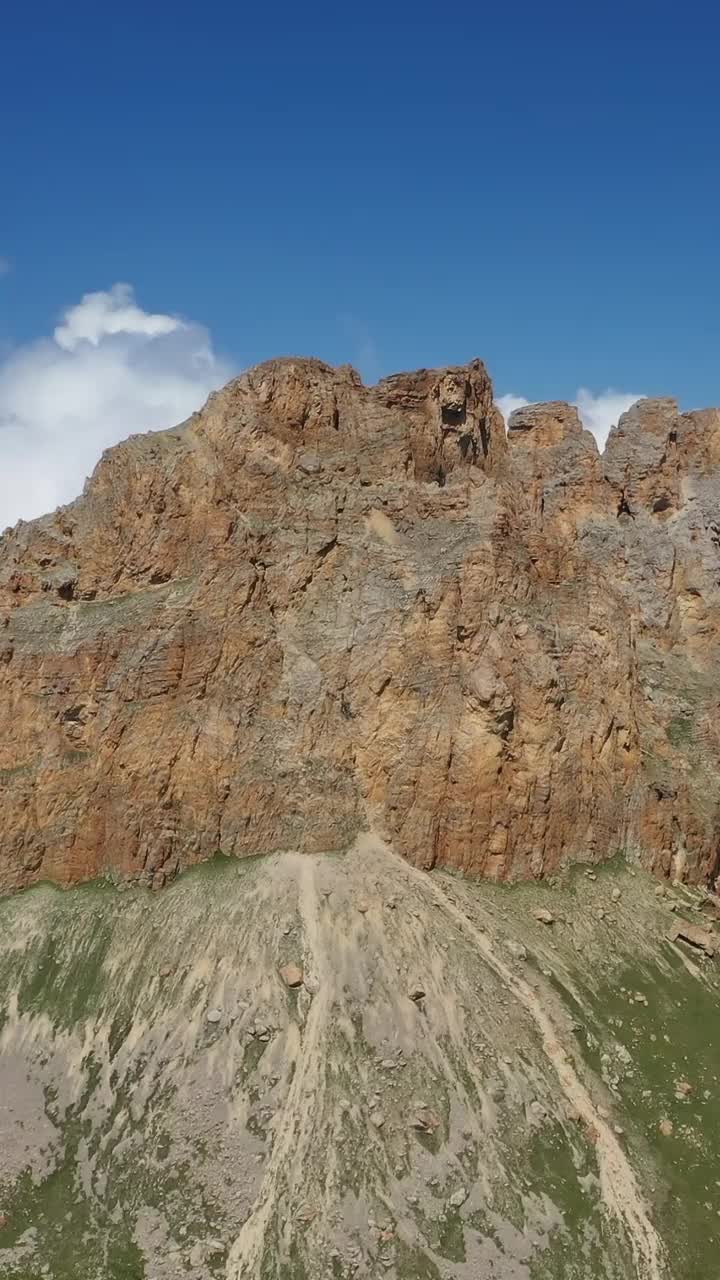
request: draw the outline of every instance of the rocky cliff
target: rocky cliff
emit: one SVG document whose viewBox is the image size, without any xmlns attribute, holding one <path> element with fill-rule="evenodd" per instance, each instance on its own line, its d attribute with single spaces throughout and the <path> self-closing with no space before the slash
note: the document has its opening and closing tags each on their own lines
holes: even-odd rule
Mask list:
<svg viewBox="0 0 720 1280">
<path fill-rule="evenodd" d="M 360 831 L 373 831 L 418 868 L 446 867 L 496 879 L 541 877 L 572 858 L 599 862 L 622 848 L 654 872 L 711 883 L 720 869 L 718 624 L 720 619 L 720 411 L 680 413 L 673 400 L 642 400 L 613 429 L 603 456 L 568 404 L 536 405 L 512 414 L 506 435 L 483 364 L 397 375 L 367 389 L 353 370 L 289 358 L 259 366 L 230 384 L 177 430 L 131 438 L 104 456 L 79 501 L 41 520 L 17 526 L 0 540 L 0 703 L 5 731 L 0 742 L 0 888 L 13 889 L 44 878 L 73 882 L 110 870 L 159 886 L 180 868 L 222 852 L 238 856 L 287 850 L 316 853 L 347 849 Z"/>
</svg>

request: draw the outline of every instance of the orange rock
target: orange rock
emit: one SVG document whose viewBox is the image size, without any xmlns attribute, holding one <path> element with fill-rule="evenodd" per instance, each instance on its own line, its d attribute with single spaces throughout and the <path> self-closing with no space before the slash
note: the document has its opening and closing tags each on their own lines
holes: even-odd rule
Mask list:
<svg viewBox="0 0 720 1280">
<path fill-rule="evenodd" d="M 553 404 L 521 410 L 507 438 L 483 364 L 397 375 L 366 389 L 354 371 L 303 358 L 262 364 L 231 383 L 178 429 L 132 438 L 104 455 L 78 502 L 40 520 L 19 525 L 0 540 L 0 819 L 0 889 L 15 889 L 47 877 L 67 884 L 111 870 L 160 888 L 180 869 L 219 852 L 239 857 L 278 850 L 337 851 L 371 828 L 418 867 L 442 866 L 497 879 L 543 876 L 574 857 L 598 863 L 626 843 L 652 871 L 710 883 L 720 872 L 718 814 L 707 798 L 718 790 L 720 755 L 715 681 L 720 614 L 720 536 L 717 525 L 720 412 L 680 414 L 673 401 L 643 401 L 621 419 L 602 457 L 571 406 Z"/>
</svg>

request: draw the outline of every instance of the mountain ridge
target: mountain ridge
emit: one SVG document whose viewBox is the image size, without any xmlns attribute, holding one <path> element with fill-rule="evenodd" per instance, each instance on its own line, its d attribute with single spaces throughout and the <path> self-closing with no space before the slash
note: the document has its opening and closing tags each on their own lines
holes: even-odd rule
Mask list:
<svg viewBox="0 0 720 1280">
<path fill-rule="evenodd" d="M 483 362 L 392 376 L 367 389 L 352 368 L 290 357 L 258 366 L 227 385 L 181 427 L 130 439 L 105 453 L 78 501 L 0 538 L 0 701 L 9 730 L 0 749 L 0 805 L 6 836 L 0 859 L 0 887 L 13 890 L 47 877 L 67 884 L 109 872 L 159 886 L 183 868 L 218 853 L 329 852 L 347 849 L 361 832 L 374 832 L 411 863 L 500 879 L 544 877 L 568 861 L 600 862 L 620 849 L 656 874 L 712 885 L 720 868 L 720 740 L 715 676 L 720 599 L 719 411 L 680 412 L 669 399 L 639 401 L 612 431 L 602 455 L 573 407 L 556 402 L 518 409 L 504 427 Z"/>
</svg>

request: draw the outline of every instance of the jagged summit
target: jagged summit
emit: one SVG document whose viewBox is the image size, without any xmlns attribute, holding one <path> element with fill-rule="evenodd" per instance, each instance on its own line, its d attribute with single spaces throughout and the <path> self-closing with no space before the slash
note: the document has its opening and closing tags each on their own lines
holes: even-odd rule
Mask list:
<svg viewBox="0 0 720 1280">
<path fill-rule="evenodd" d="M 612 431 L 602 456 L 571 405 L 533 405 L 512 414 L 507 434 L 483 363 L 398 374 L 365 388 L 354 369 L 294 358 L 267 362 L 235 379 L 180 428 L 130 439 L 105 454 L 79 500 L 42 520 L 20 524 L 0 540 L 0 705 L 3 709 L 0 884 L 11 889 L 45 877 L 71 882 L 110 869 L 160 885 L 183 866 L 222 852 L 240 855 L 291 849 L 319 853 L 348 847 L 359 832 L 374 831 L 417 867 L 448 866 L 495 878 L 542 876 L 570 858 L 600 860 L 624 847 L 654 871 L 706 882 L 718 873 L 720 746 L 716 673 L 720 595 L 720 412 L 680 413 L 674 400 L 640 400 Z"/>
</svg>

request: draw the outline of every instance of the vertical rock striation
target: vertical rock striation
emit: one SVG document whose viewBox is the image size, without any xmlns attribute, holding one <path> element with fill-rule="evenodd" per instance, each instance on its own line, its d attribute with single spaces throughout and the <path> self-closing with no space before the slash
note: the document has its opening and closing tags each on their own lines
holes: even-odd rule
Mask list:
<svg viewBox="0 0 720 1280">
<path fill-rule="evenodd" d="M 211 397 L 204 409 L 175 430 L 132 438 L 104 455 L 80 499 L 54 514 L 7 532 L 0 542 L 0 702 L 5 730 L 0 745 L 0 886 L 10 890 L 46 877 L 69 883 L 109 870 L 160 885 L 180 867 L 222 852 L 238 856 L 289 849 L 318 853 L 347 847 L 361 830 L 374 830 L 417 867 L 440 865 L 500 879 L 543 876 L 571 857 L 598 861 L 625 847 L 657 873 L 711 882 L 719 872 L 720 696 L 720 411 L 681 414 L 673 400 L 640 401 L 614 428 L 602 457 L 571 406 L 556 403 L 520 409 L 504 429 L 483 364 L 396 375 L 366 389 L 353 369 L 287 358 L 254 368 Z"/>
</svg>

